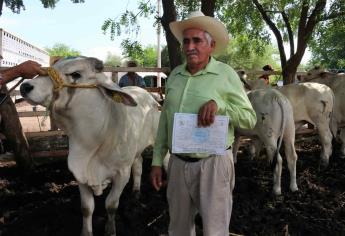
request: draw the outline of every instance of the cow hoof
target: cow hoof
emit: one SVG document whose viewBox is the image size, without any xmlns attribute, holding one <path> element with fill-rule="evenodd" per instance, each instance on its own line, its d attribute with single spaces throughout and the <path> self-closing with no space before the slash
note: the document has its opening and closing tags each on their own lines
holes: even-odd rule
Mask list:
<svg viewBox="0 0 345 236">
<path fill-rule="evenodd" d="M 133 194 L 134 201 L 135 200 L 139 200 L 140 198 L 140 191 L 138 190 L 134 190 L 132 194 Z"/>
<path fill-rule="evenodd" d="M 81 233 L 81 236 L 93 236 L 93 233 L 92 232 L 88 232 L 83 230 Z"/>
<path fill-rule="evenodd" d="M 291 186 L 290 189 L 292 192 L 295 192 L 299 190 L 297 186 L 298 185 L 294 186 Z"/>
<path fill-rule="evenodd" d="M 329 161 L 327 160 L 321 159 L 319 165 L 319 170 L 321 171 L 325 170 L 328 166 L 329 165 Z"/>
<path fill-rule="evenodd" d="M 281 188 L 276 188 L 278 189 L 274 189 L 273 192 L 275 196 L 280 196 L 281 194 Z"/>
</svg>

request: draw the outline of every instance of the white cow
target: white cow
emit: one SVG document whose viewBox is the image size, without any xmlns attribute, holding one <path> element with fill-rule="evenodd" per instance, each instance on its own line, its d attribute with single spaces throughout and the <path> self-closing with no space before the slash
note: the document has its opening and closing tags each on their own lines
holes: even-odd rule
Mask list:
<svg viewBox="0 0 345 236">
<path fill-rule="evenodd" d="M 240 140 L 238 135 L 241 135 L 253 137 L 257 148 L 262 141 L 266 149 L 267 155 L 269 160 L 277 163 L 274 168 L 273 183 L 273 190 L 274 194 L 279 195 L 281 194 L 281 182 L 282 162 L 282 158 L 279 152 L 282 141 L 284 141 L 284 148 L 290 174 L 290 191 L 297 191 L 298 189 L 296 181 L 296 168 L 297 156 L 294 145 L 295 139 L 295 128 L 291 104 L 286 97 L 276 90 L 272 89 L 259 89 L 248 92 L 248 96 L 257 115 L 257 123 L 253 130 L 237 129 L 233 152 L 234 152 L 234 159 L 236 156 Z M 259 153 L 259 149 L 257 149 L 257 154 Z"/>
<path fill-rule="evenodd" d="M 111 183 L 111 188 L 105 203 L 108 215 L 105 229 L 106 235 L 116 235 L 115 220 L 115 214 L 118 207 L 120 195 L 130 178 L 131 166 L 134 177 L 134 184 L 133 189 L 139 191 L 142 167 L 141 153 L 148 146 L 154 143 L 159 117 L 158 104 L 148 92 L 138 87 L 126 87 L 121 89 L 101 72 L 103 68 L 103 63 L 95 58 L 79 57 L 57 61 L 53 67 L 48 69 L 49 76 L 41 76 L 22 84 L 20 88 L 23 97 L 34 103 L 47 106 L 59 125 L 68 134 L 69 144 L 68 167 L 78 182 L 81 198 L 81 207 L 83 219 L 82 235 L 92 235 L 92 215 L 95 207 L 93 194 L 101 195 L 107 184 Z"/>
<path fill-rule="evenodd" d="M 333 132 L 335 132 L 335 128 L 332 122 L 332 114 L 335 101 L 333 92 L 328 86 L 316 83 L 302 83 L 298 84 L 291 84 L 276 88 L 288 98 L 291 103 L 293 109 L 293 113 L 296 130 L 302 127 L 307 122 L 315 126 L 318 132 L 322 148 L 320 156 L 321 158 L 321 165 L 324 167 L 328 166 L 329 158 L 332 153 L 332 146 Z"/>
<path fill-rule="evenodd" d="M 302 83 L 298 84 L 291 84 L 276 88 L 288 98 L 292 106 L 296 131 L 308 122 L 315 126 L 319 134 L 322 150 L 320 155 L 321 159 L 321 165 L 324 167 L 328 166 L 329 158 L 332 153 L 332 143 L 333 135 L 335 135 L 336 129 L 332 114 L 335 103 L 334 95 L 332 91 L 328 86 L 316 83 Z M 268 88 L 268 87 L 263 80 L 246 80 L 246 76 L 244 72 L 239 72 L 240 77 L 241 77 L 246 89 L 257 89 Z"/>
<path fill-rule="evenodd" d="M 345 158 L 345 102 L 344 104 L 345 98 L 345 73 L 338 73 L 338 74 L 325 71 L 318 68 L 316 68 L 309 71 L 306 75 L 301 75 L 297 77 L 301 81 L 307 81 L 320 83 L 329 86 L 332 90 L 334 94 L 335 98 L 335 103 L 333 113 L 333 125 L 339 134 L 339 138 L 341 142 L 341 153 L 343 158 Z"/>
</svg>

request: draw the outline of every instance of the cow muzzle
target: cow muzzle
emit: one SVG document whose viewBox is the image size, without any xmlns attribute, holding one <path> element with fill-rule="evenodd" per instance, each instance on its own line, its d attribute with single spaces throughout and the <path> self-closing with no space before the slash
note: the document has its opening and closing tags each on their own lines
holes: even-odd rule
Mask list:
<svg viewBox="0 0 345 236">
<path fill-rule="evenodd" d="M 27 97 L 30 92 L 34 89 L 34 86 L 28 83 L 25 83 L 21 84 L 20 88 L 20 92 L 23 97 Z"/>
</svg>

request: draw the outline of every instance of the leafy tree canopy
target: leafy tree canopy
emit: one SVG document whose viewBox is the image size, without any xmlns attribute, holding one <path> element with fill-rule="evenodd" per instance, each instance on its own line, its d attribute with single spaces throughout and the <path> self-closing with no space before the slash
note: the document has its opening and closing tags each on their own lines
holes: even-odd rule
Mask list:
<svg viewBox="0 0 345 236">
<path fill-rule="evenodd" d="M 345 69 L 345 45 L 344 41 L 345 37 L 345 18 L 340 18 L 334 21 L 333 21 L 328 24 L 324 24 L 320 26 L 320 30 L 316 33 L 310 45 L 312 53 L 312 59 L 309 66 L 321 65 L 325 68 L 334 69 Z"/>
<path fill-rule="evenodd" d="M 0 0 L 0 15 L 1 17 L 3 7 L 3 3 L 5 3 L 5 6 L 9 8 L 13 13 L 17 13 L 18 14 L 22 11 L 20 10 L 25 10 L 24 0 Z M 41 2 L 44 8 L 54 8 L 56 4 L 59 0 L 41 0 Z M 70 0 L 74 3 L 84 3 L 84 0 Z"/>
<path fill-rule="evenodd" d="M 119 56 L 115 54 L 113 54 L 109 52 L 108 51 L 107 56 L 104 63 L 105 66 L 111 66 L 115 67 L 117 66 L 121 66 L 121 62 L 122 58 Z"/>
<path fill-rule="evenodd" d="M 62 57 L 69 56 L 79 56 L 81 55 L 80 51 L 75 50 L 64 44 L 60 43 L 56 43 L 52 48 L 45 48 L 45 49 L 49 54 L 51 56 L 64 56 Z"/>
<path fill-rule="evenodd" d="M 221 55 L 217 56 L 217 59 L 232 66 L 233 68 L 238 69 L 255 69 L 260 70 L 265 65 L 270 64 L 275 68 L 279 68 L 279 64 L 277 62 L 277 58 L 279 57 L 279 53 L 277 49 L 270 45 L 265 45 L 262 41 L 258 40 L 251 40 L 248 36 L 243 34 L 236 37 L 232 38 L 226 52 Z M 262 45 L 263 50 L 259 52 L 257 50 L 257 44 Z"/>
</svg>

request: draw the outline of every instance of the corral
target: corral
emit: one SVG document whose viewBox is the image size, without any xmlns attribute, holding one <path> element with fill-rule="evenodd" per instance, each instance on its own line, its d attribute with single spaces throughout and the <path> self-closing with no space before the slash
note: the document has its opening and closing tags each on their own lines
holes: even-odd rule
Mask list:
<svg viewBox="0 0 345 236">
<path fill-rule="evenodd" d="M 296 142 L 297 153 L 299 157 L 297 164 L 297 182 L 300 190 L 294 193 L 288 191 L 289 178 L 285 161 L 283 165 L 282 196 L 274 197 L 271 192 L 272 180 L 272 170 L 265 160 L 249 160 L 246 154 L 245 143 L 243 143 L 236 167 L 236 186 L 234 192 L 234 208 L 231 221 L 230 232 L 234 235 L 345 235 L 345 176 L 344 172 L 345 160 L 340 158 L 336 150 L 331 157 L 329 167 L 323 171 L 319 169 L 320 142 L 314 134 L 303 135 L 299 135 Z M 43 135 L 44 131 L 32 136 L 28 135 L 29 140 L 37 165 L 34 171 L 29 176 L 21 176 L 15 168 L 13 161 L 1 161 L 0 174 L 0 235 L 79 235 L 81 228 L 81 220 L 79 192 L 75 181 L 66 164 L 67 137 L 60 131 L 48 132 L 54 135 Z M 131 183 L 127 185 L 120 201 L 120 208 L 116 218 L 118 235 L 167 235 L 168 222 L 169 218 L 164 188 L 159 192 L 154 191 L 149 182 L 149 176 L 151 152 L 149 148 L 145 153 L 141 195 L 138 202 L 131 197 Z M 103 195 L 96 198 L 96 209 L 93 220 L 94 228 L 94 235 L 103 235 L 106 215 Z M 202 235 L 202 223 L 197 216 L 198 235 Z M 49 154 L 42 150 L 50 150 Z"/>
</svg>

